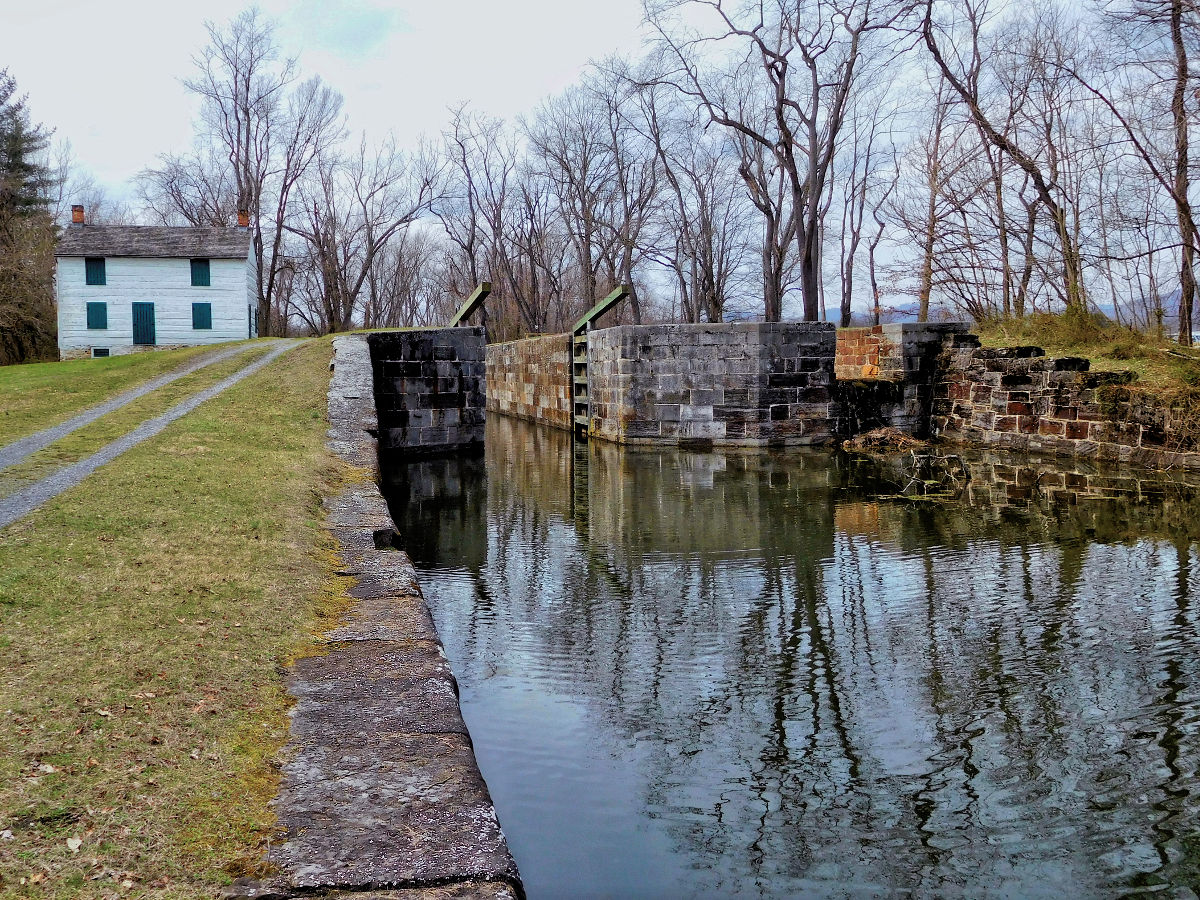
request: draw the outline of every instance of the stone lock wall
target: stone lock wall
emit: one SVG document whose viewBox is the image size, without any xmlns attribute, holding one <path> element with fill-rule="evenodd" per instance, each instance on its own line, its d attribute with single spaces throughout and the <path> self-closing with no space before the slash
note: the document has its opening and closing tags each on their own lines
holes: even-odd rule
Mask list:
<svg viewBox="0 0 1200 900">
<path fill-rule="evenodd" d="M 620 443 L 773 446 L 822 443 L 831 439 L 835 343 L 835 327 L 827 323 L 735 323 L 623 326 L 593 331 L 589 334 L 588 367 L 591 434 Z"/>
<path fill-rule="evenodd" d="M 1087 358 L 1048 358 L 1040 347 L 947 349 L 932 416 L 934 432 L 944 440 L 958 443 L 1131 463 L 1153 467 L 1171 467 L 1200 470 L 1200 448 L 1180 420 L 1188 411 L 1166 408 L 1156 399 L 1131 392 L 1132 372 L 1091 372 Z"/>
<path fill-rule="evenodd" d="M 879 427 L 889 427 L 923 438 L 929 436 L 936 385 L 941 376 L 941 359 L 946 347 L 970 349 L 979 345 L 963 323 L 896 323 L 869 328 L 839 329 L 837 337 L 836 431 L 839 436 L 850 437 Z"/>
<path fill-rule="evenodd" d="M 1145 466 L 1200 469 L 1200 413 L 1171 407 L 1130 385 L 1130 373 L 1090 373 L 1087 359 L 1049 359 L 1039 347 L 984 349 L 962 323 L 907 323 L 838 331 L 826 323 L 734 323 L 728 324 L 623 326 L 590 332 L 588 356 L 591 435 L 624 444 L 704 446 L 777 446 L 827 443 L 885 426 L 919 437 L 939 437 L 952 443 L 1136 463 Z M 489 409 L 565 429 L 571 428 L 569 340 L 565 335 L 527 339 L 488 348 Z"/>
<path fill-rule="evenodd" d="M 487 382 L 487 410 L 565 429 L 571 429 L 571 368 L 570 335 L 558 334 L 489 345 L 486 352 Z"/>
<path fill-rule="evenodd" d="M 485 406 L 485 335 L 482 327 L 380 332 L 369 335 L 374 374 L 374 384 L 381 449 L 413 453 L 436 453 L 483 445 Z"/>
</svg>

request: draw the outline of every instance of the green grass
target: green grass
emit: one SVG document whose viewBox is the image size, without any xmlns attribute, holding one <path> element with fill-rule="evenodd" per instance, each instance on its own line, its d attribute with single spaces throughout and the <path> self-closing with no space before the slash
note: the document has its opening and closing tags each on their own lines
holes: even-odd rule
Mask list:
<svg viewBox="0 0 1200 900">
<path fill-rule="evenodd" d="M 330 342 L 316 339 L 301 345 L 0 533 L 0 897 L 210 896 L 233 876 L 258 873 L 275 824 L 267 804 L 278 788 L 277 756 L 286 738 L 288 703 L 279 670 L 344 608 L 328 538 L 321 526 L 320 496 L 345 474 L 323 447 Z"/>
<path fill-rule="evenodd" d="M 199 347 L 130 354 L 101 359 L 85 359 L 62 362 L 34 363 L 0 367 L 0 444 L 5 444 L 31 433 L 49 427 L 137 385 L 181 366 L 196 356 L 214 349 L 212 345 Z"/>
<path fill-rule="evenodd" d="M 35 453 L 23 462 L 0 471 L 0 497 L 7 496 L 56 470 L 86 457 L 130 431 L 139 424 L 164 412 L 177 403 L 227 377 L 269 351 L 270 344 L 251 347 L 231 358 L 214 363 L 155 390 L 106 415 Z"/>
</svg>

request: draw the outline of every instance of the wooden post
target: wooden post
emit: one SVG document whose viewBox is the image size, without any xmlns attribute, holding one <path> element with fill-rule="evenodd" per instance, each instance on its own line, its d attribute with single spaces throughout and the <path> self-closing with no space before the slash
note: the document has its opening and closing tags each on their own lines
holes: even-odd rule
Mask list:
<svg viewBox="0 0 1200 900">
<path fill-rule="evenodd" d="M 465 324 L 467 319 L 482 306 L 492 289 L 491 282 L 485 281 L 479 284 L 464 303 L 460 307 L 449 322 L 448 327 L 457 327 Z"/>
<path fill-rule="evenodd" d="M 632 289 L 629 285 L 620 285 L 613 291 L 599 302 L 580 319 L 576 322 L 572 330 L 572 335 L 578 335 L 584 333 L 591 328 L 598 319 L 617 304 L 630 296 Z"/>
</svg>

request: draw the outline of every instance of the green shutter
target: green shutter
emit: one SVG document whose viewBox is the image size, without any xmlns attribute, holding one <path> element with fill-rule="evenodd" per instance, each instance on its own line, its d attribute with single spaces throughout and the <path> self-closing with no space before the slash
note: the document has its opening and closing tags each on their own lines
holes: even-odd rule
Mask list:
<svg viewBox="0 0 1200 900">
<path fill-rule="evenodd" d="M 202 286 L 206 287 L 210 286 L 210 261 L 207 259 L 191 259 L 191 282 L 192 286 Z"/>
<path fill-rule="evenodd" d="M 85 280 L 87 285 L 106 285 L 105 258 L 87 258 L 85 261 Z"/>
<path fill-rule="evenodd" d="M 212 329 L 212 324 L 211 303 L 207 302 L 198 302 L 192 304 L 192 323 L 193 329 Z"/>
<path fill-rule="evenodd" d="M 107 302 L 87 302 L 87 329 L 107 329 Z"/>
</svg>

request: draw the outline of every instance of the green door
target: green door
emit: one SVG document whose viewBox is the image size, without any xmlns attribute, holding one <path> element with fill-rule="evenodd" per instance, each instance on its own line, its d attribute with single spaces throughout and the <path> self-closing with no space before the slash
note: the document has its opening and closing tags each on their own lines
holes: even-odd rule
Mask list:
<svg viewBox="0 0 1200 900">
<path fill-rule="evenodd" d="M 150 302 L 133 302 L 132 307 L 133 329 L 133 344 L 155 345 L 155 337 L 154 303 Z"/>
</svg>

